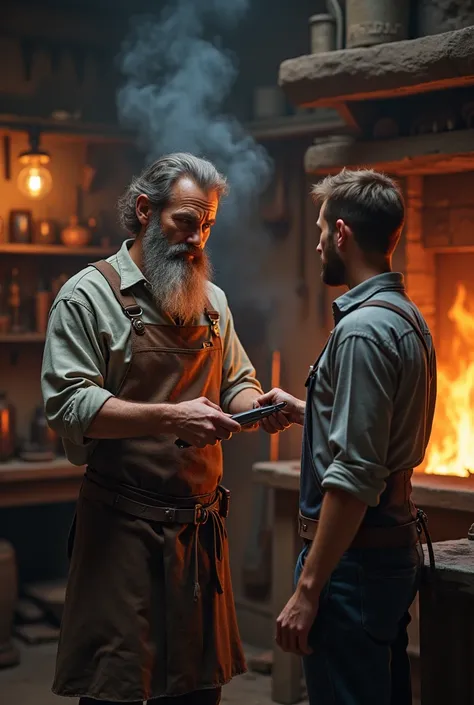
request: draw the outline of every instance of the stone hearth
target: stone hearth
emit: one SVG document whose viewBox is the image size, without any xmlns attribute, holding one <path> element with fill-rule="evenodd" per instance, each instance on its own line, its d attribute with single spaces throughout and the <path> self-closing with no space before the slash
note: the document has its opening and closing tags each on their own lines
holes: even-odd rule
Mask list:
<svg viewBox="0 0 474 705">
<path fill-rule="evenodd" d="M 279 82 L 290 101 L 298 105 L 312 106 L 331 105 L 346 102 L 378 99 L 455 87 L 472 85 L 474 81 L 474 26 L 454 31 L 416 39 L 377 45 L 369 48 L 350 49 L 303 56 L 285 61 L 280 66 Z"/>
<path fill-rule="evenodd" d="M 421 310 L 430 327 L 444 363 L 443 378 L 456 390 L 459 359 L 468 367 L 473 356 L 464 354 L 470 343 L 450 327 L 453 286 L 474 295 L 470 285 L 474 242 L 474 207 L 471 202 L 474 177 L 474 25 L 439 34 L 363 48 L 334 51 L 288 59 L 280 67 L 279 83 L 291 102 L 304 107 L 326 106 L 337 110 L 346 123 L 345 135 L 340 133 L 316 140 L 305 154 L 305 172 L 320 177 L 344 168 L 373 168 L 395 176 L 401 184 L 406 198 L 406 225 L 401 250 L 408 292 Z M 472 636 L 474 607 L 473 572 L 474 542 L 466 539 L 474 514 L 474 479 L 413 474 L 413 500 L 428 513 L 431 538 L 436 544 L 437 571 L 423 587 L 418 604 L 413 605 L 410 638 L 411 655 L 421 654 L 423 705 L 436 705 L 454 700 L 470 705 L 474 702 L 472 671 Z M 284 536 L 296 532 L 287 494 L 295 497 L 299 486 L 299 461 L 283 463 L 260 463 L 254 466 L 255 480 L 272 488 L 275 495 L 275 526 L 274 551 L 277 556 L 277 540 L 290 552 L 292 542 Z M 298 675 L 296 663 L 280 659 L 274 687 L 287 698 L 279 702 L 290 702 L 298 688 L 284 685 L 289 680 L 296 684 Z M 283 601 L 283 575 L 274 575 L 275 607 Z M 458 453 L 451 455 L 457 472 L 472 471 L 469 452 L 460 465 Z M 452 447 L 462 449 L 463 441 L 455 424 L 449 430 Z M 463 310 L 465 330 L 470 330 L 471 306 Z M 462 341 L 452 357 L 449 337 Z M 459 409 L 459 399 L 455 395 L 451 411 Z M 447 433 L 445 417 L 441 414 L 442 434 Z M 462 409 L 467 419 L 470 402 Z M 434 470 L 439 471 L 438 454 Z"/>
</svg>

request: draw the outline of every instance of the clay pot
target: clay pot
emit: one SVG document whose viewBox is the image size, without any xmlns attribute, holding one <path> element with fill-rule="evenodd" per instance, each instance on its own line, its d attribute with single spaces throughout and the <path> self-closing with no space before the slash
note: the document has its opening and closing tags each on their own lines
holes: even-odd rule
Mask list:
<svg viewBox="0 0 474 705">
<path fill-rule="evenodd" d="M 313 144 L 305 156 L 305 168 L 308 173 L 312 173 L 315 166 L 320 170 L 326 168 L 343 167 L 347 162 L 347 153 L 355 139 L 352 135 L 333 135 L 315 139 Z"/>
<path fill-rule="evenodd" d="M 61 242 L 67 247 L 86 247 L 90 242 L 91 238 L 91 234 L 89 230 L 79 224 L 77 216 L 74 215 L 70 217 L 68 226 L 61 231 Z"/>
<path fill-rule="evenodd" d="M 12 640 L 12 630 L 15 606 L 17 601 L 18 585 L 17 571 L 15 553 L 12 545 L 8 542 L 4 540 L 0 540 L 0 668 L 4 668 L 14 666 L 18 664 L 20 660 L 20 655 Z"/>
</svg>

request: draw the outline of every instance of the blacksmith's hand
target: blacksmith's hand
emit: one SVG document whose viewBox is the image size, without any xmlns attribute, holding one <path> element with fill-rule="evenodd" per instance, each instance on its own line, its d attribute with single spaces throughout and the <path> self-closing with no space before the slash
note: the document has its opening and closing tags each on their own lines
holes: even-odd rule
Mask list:
<svg viewBox="0 0 474 705">
<path fill-rule="evenodd" d="M 214 404 L 204 397 L 193 400 L 174 405 L 172 412 L 172 432 L 184 441 L 194 447 L 203 448 L 209 445 L 214 445 L 223 440 L 229 440 L 233 433 L 241 432 L 241 426 L 230 418 L 230 414 L 225 414 L 218 405 Z"/>
<path fill-rule="evenodd" d="M 261 420 L 260 425 L 267 433 L 274 434 L 285 430 L 294 423 L 301 423 L 301 418 L 305 413 L 300 411 L 303 403 L 288 393 L 278 388 L 274 388 L 269 392 L 257 398 L 254 404 L 255 407 L 259 407 L 286 402 L 286 407 L 275 414 L 273 414 Z"/>
<path fill-rule="evenodd" d="M 309 634 L 317 615 L 319 603 L 319 599 L 303 591 L 297 589 L 284 608 L 277 620 L 276 640 L 279 646 L 285 651 L 301 656 L 310 654 L 312 651 L 308 643 Z"/>
</svg>

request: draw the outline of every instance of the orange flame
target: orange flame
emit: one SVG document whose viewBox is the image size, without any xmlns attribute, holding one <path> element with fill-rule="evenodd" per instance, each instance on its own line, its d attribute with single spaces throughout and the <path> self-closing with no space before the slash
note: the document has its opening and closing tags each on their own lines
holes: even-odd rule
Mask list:
<svg viewBox="0 0 474 705">
<path fill-rule="evenodd" d="M 425 473 L 466 477 L 474 473 L 474 311 L 470 310 L 467 291 L 463 284 L 458 284 L 455 300 L 448 313 L 448 319 L 453 322 L 454 332 L 451 342 L 450 364 L 438 363 L 438 382 L 437 403 L 431 439 L 427 452 L 426 460 L 422 467 Z"/>
</svg>

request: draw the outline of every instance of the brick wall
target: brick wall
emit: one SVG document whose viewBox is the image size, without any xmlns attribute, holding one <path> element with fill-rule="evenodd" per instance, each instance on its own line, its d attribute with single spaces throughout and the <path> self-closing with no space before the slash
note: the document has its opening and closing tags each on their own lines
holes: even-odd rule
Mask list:
<svg viewBox="0 0 474 705">
<path fill-rule="evenodd" d="M 434 337 L 436 337 L 436 280 L 435 257 L 434 253 L 424 248 L 423 241 L 422 211 L 423 205 L 423 176 L 417 175 L 411 175 L 406 178 L 406 221 L 405 244 L 405 269 L 407 289 L 410 296 L 420 309 L 427 322 Z"/>
</svg>

